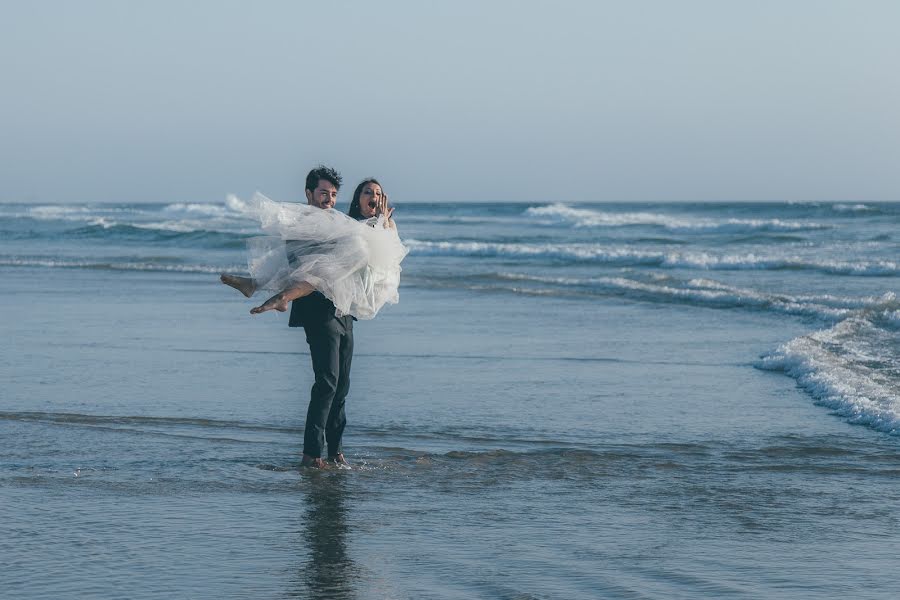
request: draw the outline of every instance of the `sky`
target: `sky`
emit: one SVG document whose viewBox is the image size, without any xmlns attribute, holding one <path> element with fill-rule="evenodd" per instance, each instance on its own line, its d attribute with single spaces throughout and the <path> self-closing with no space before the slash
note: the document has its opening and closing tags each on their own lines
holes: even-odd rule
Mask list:
<svg viewBox="0 0 900 600">
<path fill-rule="evenodd" d="M 345 175 L 346 196 L 363 176 L 378 176 L 394 202 L 521 201 L 525 202 L 736 201 L 900 201 L 900 2 L 889 0 L 714 0 L 528 1 L 480 0 L 338 1 L 30 1 L 0 0 L 0 202 L 219 202 L 229 193 L 248 195 L 257 189 L 278 200 L 300 200 L 306 172 L 319 162 L 334 166 Z"/>
</svg>

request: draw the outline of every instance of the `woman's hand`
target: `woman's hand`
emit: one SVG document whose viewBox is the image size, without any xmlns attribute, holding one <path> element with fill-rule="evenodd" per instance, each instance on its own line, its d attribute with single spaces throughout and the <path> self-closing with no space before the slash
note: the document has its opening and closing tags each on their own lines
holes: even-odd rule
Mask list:
<svg viewBox="0 0 900 600">
<path fill-rule="evenodd" d="M 390 229 L 396 229 L 396 226 L 392 219 L 392 215 L 394 211 L 393 207 L 388 208 L 388 195 L 383 193 L 381 198 L 377 201 L 376 208 L 376 215 L 384 215 L 385 217 L 383 227 Z"/>
</svg>

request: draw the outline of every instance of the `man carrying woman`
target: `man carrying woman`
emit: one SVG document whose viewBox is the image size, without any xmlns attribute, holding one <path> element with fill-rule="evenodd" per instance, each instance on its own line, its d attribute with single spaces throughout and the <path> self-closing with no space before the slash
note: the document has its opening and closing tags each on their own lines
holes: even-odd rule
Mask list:
<svg viewBox="0 0 900 600">
<path fill-rule="evenodd" d="M 286 311 L 288 302 L 292 302 L 289 327 L 304 327 L 315 376 L 305 426 L 302 466 L 322 468 L 329 464 L 342 468 L 350 468 L 342 450 L 342 438 L 346 423 L 345 408 L 353 350 L 353 320 L 373 318 L 384 304 L 398 302 L 400 263 L 408 251 L 399 239 L 386 196 L 377 180 L 367 178 L 357 186 L 348 216 L 333 210 L 343 178 L 334 169 L 320 166 L 308 172 L 305 187 L 307 205 L 275 203 L 258 194 L 251 205 L 268 237 L 251 240 L 249 265 L 250 277 L 222 274 L 221 281 L 249 297 L 259 289 L 273 289 L 279 292 L 250 312 L 256 314 L 270 310 Z"/>
</svg>

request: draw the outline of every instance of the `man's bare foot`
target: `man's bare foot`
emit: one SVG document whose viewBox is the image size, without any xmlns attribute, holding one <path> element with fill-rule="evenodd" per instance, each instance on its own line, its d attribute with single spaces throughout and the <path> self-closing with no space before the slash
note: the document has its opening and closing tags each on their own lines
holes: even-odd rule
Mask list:
<svg viewBox="0 0 900 600">
<path fill-rule="evenodd" d="M 250 314 L 259 314 L 271 310 L 276 310 L 280 312 L 285 312 L 288 307 L 288 302 L 284 297 L 284 293 L 278 293 L 267 300 L 261 305 L 250 310 Z"/>
<path fill-rule="evenodd" d="M 240 291 L 245 297 L 251 297 L 256 290 L 256 286 L 252 278 L 237 276 L 224 273 L 220 277 L 221 282 Z"/>
<path fill-rule="evenodd" d="M 322 458 L 318 457 L 313 457 L 303 453 L 303 457 L 301 463 L 301 467 L 309 467 L 313 468 L 322 469 L 326 468 L 325 462 Z"/>
<path fill-rule="evenodd" d="M 351 470 L 352 468 L 342 453 L 340 453 L 332 457 L 329 457 L 329 462 L 338 468 L 346 470 Z"/>
</svg>

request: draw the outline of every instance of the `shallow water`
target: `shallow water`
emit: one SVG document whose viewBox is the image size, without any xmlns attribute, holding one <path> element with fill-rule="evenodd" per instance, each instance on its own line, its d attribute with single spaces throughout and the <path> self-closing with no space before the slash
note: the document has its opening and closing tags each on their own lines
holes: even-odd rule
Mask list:
<svg viewBox="0 0 900 600">
<path fill-rule="evenodd" d="M 311 370 L 302 333 L 287 328 L 285 315 L 247 316 L 251 303 L 215 282 L 216 268 L 239 262 L 246 223 L 227 207 L 105 207 L 27 208 L 6 205 L 6 231 L 20 232 L 0 243 L 0 321 L 8 342 L 0 350 L 4 390 L 0 416 L 0 587 L 8 597 L 381 598 L 895 598 L 900 590 L 893 573 L 900 548 L 898 475 L 896 305 L 896 207 L 532 207 L 405 207 L 404 238 L 459 244 L 640 244 L 746 258 L 746 243 L 772 255 L 814 257 L 786 266 L 748 260 L 732 269 L 656 261 L 625 265 L 544 252 L 527 256 L 462 247 L 414 249 L 405 266 L 401 304 L 357 326 L 346 450 L 354 471 L 309 472 L 298 467 Z M 846 251 L 861 238 L 874 238 L 882 253 Z M 168 228 L 109 225 L 109 219 L 159 226 L 168 214 Z M 175 226 L 213 231 L 165 238 Z M 801 236 L 774 244 L 770 234 Z"/>
</svg>

